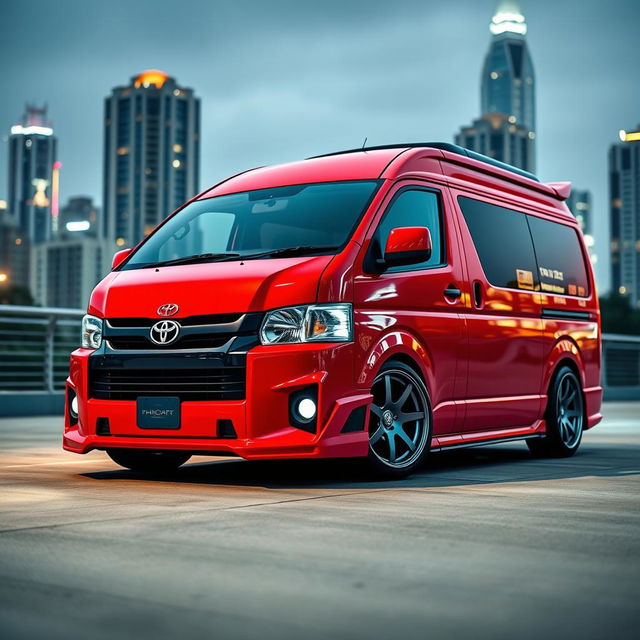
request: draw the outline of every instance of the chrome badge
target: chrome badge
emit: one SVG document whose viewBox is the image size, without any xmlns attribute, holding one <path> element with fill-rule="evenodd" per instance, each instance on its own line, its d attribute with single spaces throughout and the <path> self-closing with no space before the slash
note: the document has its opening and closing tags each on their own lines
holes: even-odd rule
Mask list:
<svg viewBox="0 0 640 640">
<path fill-rule="evenodd" d="M 167 317 L 175 315 L 179 309 L 178 305 L 173 303 L 167 303 L 169 304 L 164 304 L 160 306 L 157 310 L 157 314 L 161 316 Z"/>
<path fill-rule="evenodd" d="M 177 322 L 170 320 L 163 320 L 155 323 L 150 330 L 150 338 L 153 343 L 160 345 L 167 345 L 173 343 L 178 338 L 180 331 L 180 326 Z"/>
</svg>

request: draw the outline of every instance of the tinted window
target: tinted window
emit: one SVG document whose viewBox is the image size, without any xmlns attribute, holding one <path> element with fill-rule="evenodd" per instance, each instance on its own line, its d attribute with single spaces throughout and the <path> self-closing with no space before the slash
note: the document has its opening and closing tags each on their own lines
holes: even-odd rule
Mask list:
<svg viewBox="0 0 640 640">
<path fill-rule="evenodd" d="M 589 291 L 587 273 L 583 255 L 576 230 L 566 226 L 532 216 L 527 216 L 535 246 L 539 270 L 541 290 L 545 292 L 586 297 Z"/>
<path fill-rule="evenodd" d="M 423 190 L 403 190 L 393 199 L 382 220 L 376 233 L 376 238 L 379 248 L 383 250 L 390 232 L 393 228 L 404 227 L 427 227 L 430 232 L 432 244 L 432 254 L 428 261 L 407 267 L 406 266 L 392 267 L 388 271 L 420 269 L 441 264 L 443 260 L 442 226 L 437 193 Z"/>
<path fill-rule="evenodd" d="M 309 246 L 328 251 L 337 249 L 346 243 L 369 203 L 379 185 L 378 181 L 345 181 L 278 187 L 231 194 L 193 202 L 180 211 L 149 237 L 124 265 L 123 269 L 134 269 L 158 262 L 207 253 L 233 252 L 243 255 L 292 247 Z"/>
<path fill-rule="evenodd" d="M 538 290 L 537 268 L 533 246 L 525 214 L 501 207 L 464 197 L 459 197 L 458 201 L 470 232 L 482 266 L 488 280 L 493 286 L 531 290 Z"/>
</svg>

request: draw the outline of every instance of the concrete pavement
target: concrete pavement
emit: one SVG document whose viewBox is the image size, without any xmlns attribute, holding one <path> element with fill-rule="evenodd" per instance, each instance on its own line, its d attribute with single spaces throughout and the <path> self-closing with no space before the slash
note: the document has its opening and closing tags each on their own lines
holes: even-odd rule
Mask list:
<svg viewBox="0 0 640 640">
<path fill-rule="evenodd" d="M 150 478 L 119 470 L 101 451 L 78 457 L 60 450 L 61 418 L 0 419 L 0 635 L 4 638 L 299 638 L 568 638 L 637 637 L 640 615 L 640 404 L 605 404 L 605 422 L 586 434 L 579 454 L 569 460 L 532 459 L 523 443 L 433 455 L 429 467 L 406 481 L 370 482 L 344 463 L 249 463 L 233 459 L 196 458 L 172 477 Z"/>
</svg>

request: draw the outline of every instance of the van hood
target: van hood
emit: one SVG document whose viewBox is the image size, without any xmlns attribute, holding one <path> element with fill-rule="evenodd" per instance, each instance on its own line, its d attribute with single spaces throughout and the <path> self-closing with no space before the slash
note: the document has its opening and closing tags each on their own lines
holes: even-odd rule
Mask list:
<svg viewBox="0 0 640 640">
<path fill-rule="evenodd" d="M 89 306 L 89 313 L 108 318 L 144 317 L 151 318 L 158 317 L 157 309 L 163 304 L 176 304 L 180 308 L 175 318 L 207 314 L 262 311 L 284 306 L 311 303 L 317 300 L 318 284 L 323 271 L 334 256 L 328 255 L 310 257 L 278 258 L 172 266 L 111 272 L 94 288 Z"/>
</svg>

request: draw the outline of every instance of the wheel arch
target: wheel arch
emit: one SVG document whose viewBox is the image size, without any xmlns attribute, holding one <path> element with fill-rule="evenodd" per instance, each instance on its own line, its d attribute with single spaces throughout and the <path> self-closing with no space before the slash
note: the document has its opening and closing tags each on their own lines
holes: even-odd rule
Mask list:
<svg viewBox="0 0 640 640">
<path fill-rule="evenodd" d="M 402 330 L 383 335 L 369 351 L 368 355 L 358 375 L 358 384 L 363 386 L 370 387 L 381 368 L 385 363 L 391 360 L 396 360 L 409 366 L 420 378 L 425 385 L 430 398 L 433 398 L 432 392 L 434 385 L 433 360 L 428 347 L 414 335 L 407 331 Z"/>
<path fill-rule="evenodd" d="M 585 372 L 583 359 L 579 348 L 576 342 L 568 336 L 564 336 L 558 339 L 546 361 L 542 389 L 542 393 L 548 394 L 551 385 L 560 367 L 564 365 L 569 366 L 577 376 L 583 389 L 585 386 Z"/>
</svg>

